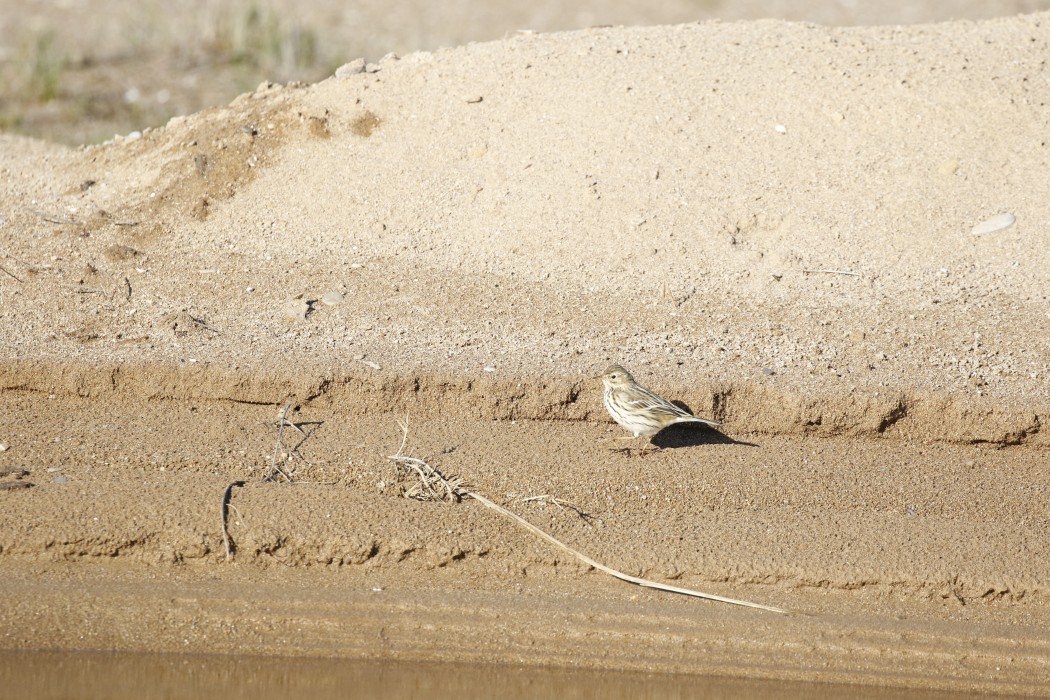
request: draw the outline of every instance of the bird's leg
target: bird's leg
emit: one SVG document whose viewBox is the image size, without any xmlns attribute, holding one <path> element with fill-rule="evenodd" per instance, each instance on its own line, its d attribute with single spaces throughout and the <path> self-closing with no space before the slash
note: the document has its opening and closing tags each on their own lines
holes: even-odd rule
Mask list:
<svg viewBox="0 0 1050 700">
<path fill-rule="evenodd" d="M 623 447 L 616 447 L 610 448 L 612 452 L 617 452 L 628 456 L 632 455 L 633 446 L 628 445 Z M 613 438 L 616 441 L 632 441 L 638 439 L 634 436 L 618 436 Z"/>
<path fill-rule="evenodd" d="M 612 451 L 617 452 L 631 456 L 643 456 L 652 452 L 658 451 L 662 448 L 651 443 L 641 446 L 634 445 L 622 447 L 612 448 Z M 638 440 L 638 436 L 622 436 L 613 438 L 615 440 Z"/>
<path fill-rule="evenodd" d="M 638 456 L 644 456 L 652 453 L 659 452 L 663 449 L 657 445 L 650 442 L 642 447 L 638 448 Z"/>
</svg>

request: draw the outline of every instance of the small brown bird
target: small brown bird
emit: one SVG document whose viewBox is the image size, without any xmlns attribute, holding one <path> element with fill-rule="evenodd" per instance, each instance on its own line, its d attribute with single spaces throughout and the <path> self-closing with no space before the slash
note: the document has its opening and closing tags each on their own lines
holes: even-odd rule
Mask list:
<svg viewBox="0 0 1050 700">
<path fill-rule="evenodd" d="M 603 403 L 608 412 L 618 424 L 633 433 L 634 438 L 653 436 L 665 428 L 676 423 L 695 422 L 718 428 L 723 423 L 694 416 L 651 391 L 637 384 L 632 375 L 620 365 L 614 364 L 605 370 L 601 378 L 604 385 Z"/>
</svg>

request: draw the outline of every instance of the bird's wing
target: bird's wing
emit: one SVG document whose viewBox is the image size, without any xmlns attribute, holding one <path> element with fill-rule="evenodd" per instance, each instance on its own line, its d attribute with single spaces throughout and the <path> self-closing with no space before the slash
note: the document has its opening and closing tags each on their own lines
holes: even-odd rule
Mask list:
<svg viewBox="0 0 1050 700">
<path fill-rule="evenodd" d="M 638 397 L 629 399 L 625 402 L 630 406 L 657 414 L 666 415 L 673 418 L 688 418 L 693 417 L 688 412 L 647 389 L 643 387 L 638 386 Z"/>
<path fill-rule="evenodd" d="M 638 398 L 628 399 L 625 403 L 636 408 L 648 411 L 653 414 L 666 416 L 670 418 L 677 418 L 686 421 L 693 421 L 716 427 L 722 426 L 720 422 L 694 416 L 687 411 L 643 387 L 638 386 Z"/>
</svg>

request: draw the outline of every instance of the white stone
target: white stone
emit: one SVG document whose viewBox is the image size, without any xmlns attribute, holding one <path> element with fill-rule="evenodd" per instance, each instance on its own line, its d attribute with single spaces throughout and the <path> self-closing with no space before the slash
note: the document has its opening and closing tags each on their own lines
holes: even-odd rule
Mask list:
<svg viewBox="0 0 1050 700">
<path fill-rule="evenodd" d="M 1015 215 L 1011 213 L 1004 213 L 992 217 L 974 226 L 971 232 L 975 235 L 984 235 L 994 233 L 1005 229 L 1011 226 L 1015 223 L 1016 219 Z"/>
</svg>

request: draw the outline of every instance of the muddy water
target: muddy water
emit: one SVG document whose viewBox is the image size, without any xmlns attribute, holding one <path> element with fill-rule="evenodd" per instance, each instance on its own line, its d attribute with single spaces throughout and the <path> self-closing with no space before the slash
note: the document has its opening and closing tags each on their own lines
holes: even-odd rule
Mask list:
<svg viewBox="0 0 1050 700">
<path fill-rule="evenodd" d="M 744 680 L 696 676 L 584 671 L 544 668 L 240 656 L 38 652 L 0 651 L 0 697 L 6 700 L 184 698 L 218 697 L 224 700 L 286 698 L 380 698 L 389 699 L 435 697 L 464 698 L 712 698 L 725 699 L 762 697 L 777 700 L 809 698 L 854 698 L 878 700 L 893 698 L 955 698 L 961 695 L 851 686 Z"/>
</svg>

